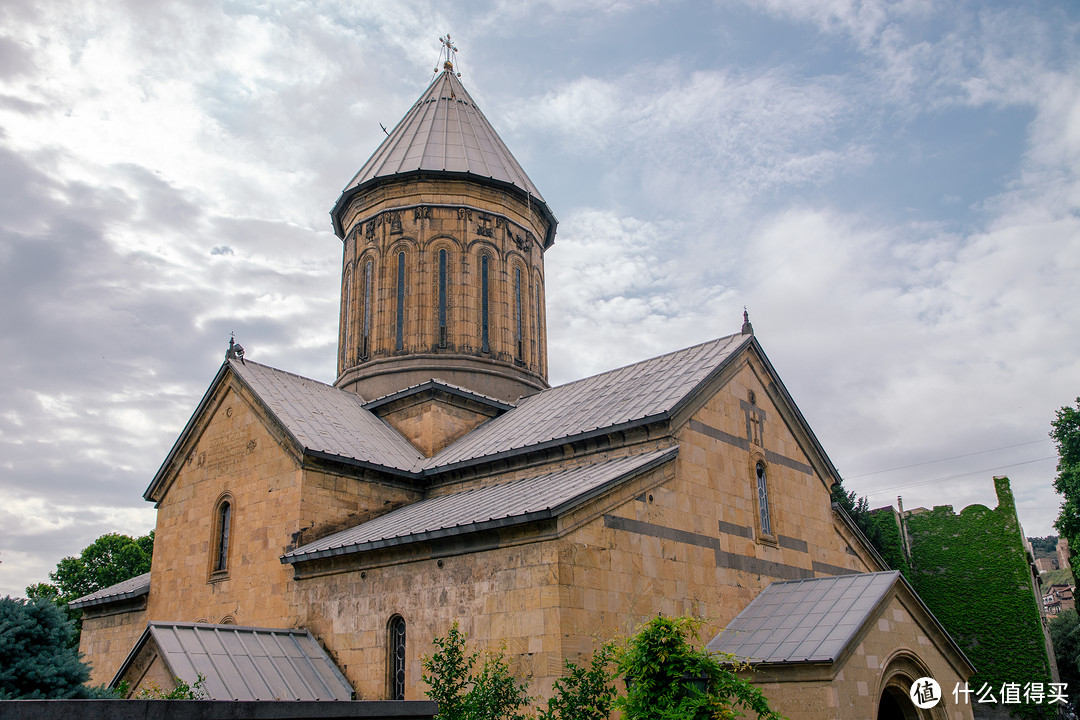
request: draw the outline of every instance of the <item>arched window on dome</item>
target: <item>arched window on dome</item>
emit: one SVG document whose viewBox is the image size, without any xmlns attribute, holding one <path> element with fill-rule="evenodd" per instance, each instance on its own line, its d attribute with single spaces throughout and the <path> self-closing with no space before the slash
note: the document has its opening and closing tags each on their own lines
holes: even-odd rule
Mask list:
<svg viewBox="0 0 1080 720">
<path fill-rule="evenodd" d="M 536 354 L 537 360 L 536 364 L 538 371 L 542 374 L 544 371 L 543 364 L 544 354 L 542 346 L 543 337 L 542 310 L 542 304 L 540 286 L 539 280 L 537 281 L 535 287 L 536 313 L 535 317 L 536 335 Z"/>
<path fill-rule="evenodd" d="M 361 360 L 367 360 L 371 353 L 371 331 L 372 299 L 373 261 L 369 259 L 364 263 L 362 286 L 362 301 L 361 334 L 359 351 Z"/>
<path fill-rule="evenodd" d="M 394 615 L 388 625 L 388 665 L 390 700 L 404 700 L 406 683 L 406 625 L 404 619 L 399 615 Z"/>
<path fill-rule="evenodd" d="M 482 254 L 480 263 L 481 307 L 480 319 L 481 331 L 481 351 L 485 353 L 490 353 L 489 322 L 489 256 L 486 254 Z"/>
<path fill-rule="evenodd" d="M 351 326 L 352 314 L 351 310 L 353 275 L 351 263 L 345 270 L 344 278 L 341 319 L 341 348 L 343 364 L 347 366 L 351 363 L 351 343 L 352 339 Z"/>
<path fill-rule="evenodd" d="M 404 347 L 405 294 L 405 269 L 406 253 L 402 250 L 398 255 L 396 298 L 396 304 L 395 349 L 400 352 Z"/>
<path fill-rule="evenodd" d="M 440 249 L 438 255 L 439 268 L 438 285 L 438 344 L 441 349 L 448 346 L 448 319 L 447 315 L 448 293 L 448 253 L 446 249 Z"/>
<path fill-rule="evenodd" d="M 523 362 L 524 358 L 524 320 L 523 305 L 522 282 L 522 275 L 520 267 L 515 267 L 515 357 L 518 362 Z"/>
</svg>

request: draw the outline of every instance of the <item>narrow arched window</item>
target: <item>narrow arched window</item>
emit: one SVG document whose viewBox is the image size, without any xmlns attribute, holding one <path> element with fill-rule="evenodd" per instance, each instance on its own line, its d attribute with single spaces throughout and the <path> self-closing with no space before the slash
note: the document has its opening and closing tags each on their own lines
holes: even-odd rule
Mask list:
<svg viewBox="0 0 1080 720">
<path fill-rule="evenodd" d="M 228 571 L 228 553 L 231 523 L 231 503 L 226 500 L 219 504 L 216 520 L 217 528 L 215 548 L 214 573 L 223 573 Z"/>
<path fill-rule="evenodd" d="M 370 339 L 372 304 L 371 305 L 373 264 L 370 259 L 364 264 L 363 289 L 363 307 L 360 349 L 360 359 L 365 360 L 371 355 Z"/>
<path fill-rule="evenodd" d="M 438 308 L 438 330 L 439 348 L 447 348 L 448 340 L 447 307 L 448 261 L 448 253 L 444 248 L 439 251 L 439 285 Z"/>
<path fill-rule="evenodd" d="M 396 330 L 396 340 L 395 349 L 399 351 L 403 350 L 404 342 L 405 267 L 406 253 L 403 251 L 398 254 L 397 287 Z"/>
<path fill-rule="evenodd" d="M 539 280 L 536 283 L 536 313 L 535 317 L 536 335 L 536 346 L 537 360 L 536 364 L 540 373 L 544 373 L 543 366 L 543 361 L 544 355 L 542 346 L 543 336 L 542 313 L 540 287 Z"/>
<path fill-rule="evenodd" d="M 757 486 L 760 520 L 760 526 L 762 534 L 767 535 L 772 535 L 771 528 L 767 482 L 766 469 L 763 463 L 759 462 L 756 465 Z"/>
<path fill-rule="evenodd" d="M 522 294 L 521 271 L 521 267 L 515 267 L 515 341 L 516 357 L 518 361 L 523 360 L 524 355 L 523 310 Z"/>
<path fill-rule="evenodd" d="M 342 304 L 342 313 L 341 324 L 342 336 L 341 341 L 342 345 L 343 361 L 345 365 L 350 364 L 351 358 L 351 322 L 352 316 L 351 309 L 353 276 L 351 264 L 345 271 Z"/>
<path fill-rule="evenodd" d="M 404 619 L 400 616 L 394 616 L 389 625 L 388 659 L 390 695 L 391 700 L 405 700 L 406 672 L 406 627 Z"/>
<path fill-rule="evenodd" d="M 486 353 L 490 352 L 489 331 L 489 261 L 488 255 L 481 255 L 481 262 L 481 350 Z"/>
</svg>

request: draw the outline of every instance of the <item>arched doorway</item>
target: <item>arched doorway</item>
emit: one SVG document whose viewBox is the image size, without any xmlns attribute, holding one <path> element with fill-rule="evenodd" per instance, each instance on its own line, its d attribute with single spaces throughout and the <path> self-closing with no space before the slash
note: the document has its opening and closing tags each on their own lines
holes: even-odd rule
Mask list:
<svg viewBox="0 0 1080 720">
<path fill-rule="evenodd" d="M 928 668 L 914 655 L 907 651 L 901 650 L 891 657 L 882 675 L 879 693 L 877 720 L 945 720 L 946 716 L 943 706 L 944 697 L 935 708 L 923 709 L 917 708 L 910 698 L 911 685 L 919 678 L 932 676 Z"/>
</svg>

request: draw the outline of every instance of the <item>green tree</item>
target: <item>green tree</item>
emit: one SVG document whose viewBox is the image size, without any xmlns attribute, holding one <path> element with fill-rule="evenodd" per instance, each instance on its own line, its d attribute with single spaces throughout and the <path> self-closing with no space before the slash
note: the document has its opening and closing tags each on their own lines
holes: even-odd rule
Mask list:
<svg viewBox="0 0 1080 720">
<path fill-rule="evenodd" d="M 423 669 L 422 680 L 429 685 L 427 696 L 439 703 L 438 720 L 513 720 L 524 717 L 523 709 L 528 701 L 527 681 L 515 678 L 510 672 L 504 652 L 487 653 L 483 658 L 478 671 L 474 670 L 481 659 L 480 654 L 466 650 L 466 636 L 455 621 L 445 638 L 435 638 L 434 643 L 439 649 L 430 656 L 424 656 L 422 660 Z"/>
<path fill-rule="evenodd" d="M 1056 658 L 1061 681 L 1067 683 L 1072 698 L 1076 699 L 1080 694 L 1080 617 L 1075 610 L 1066 610 L 1050 620 L 1049 630 Z"/>
<path fill-rule="evenodd" d="M 77 647 L 81 633 L 81 611 L 68 609 L 67 604 L 80 597 L 150 571 L 154 537 L 154 531 L 147 535 L 136 538 L 116 533 L 104 534 L 84 549 L 78 557 L 70 556 L 62 559 L 55 570 L 48 575 L 53 583 L 37 583 L 26 588 L 27 598 L 51 601 L 64 609 L 75 628 L 72 637 L 73 647 Z"/>
<path fill-rule="evenodd" d="M 1076 407 L 1064 406 L 1057 411 L 1055 419 L 1051 422 L 1052 428 L 1050 435 L 1057 447 L 1059 459 L 1054 489 L 1065 498 L 1054 526 L 1067 540 L 1071 549 L 1080 546 L 1080 398 L 1076 399 Z M 1075 551 L 1070 550 L 1070 563 L 1075 577 L 1078 573 Z"/>
<path fill-rule="evenodd" d="M 736 674 L 737 666 L 695 644 L 702 621 L 694 618 L 672 618 L 658 617 L 648 622 L 627 644 L 618 655 L 618 670 L 626 678 L 627 692 L 615 702 L 626 720 L 717 720 L 740 717 L 742 710 L 750 710 L 763 720 L 781 720 L 781 716 L 772 709 L 761 691 Z"/>
<path fill-rule="evenodd" d="M 79 660 L 78 653 L 69 645 L 73 630 L 72 623 L 54 603 L 45 599 L 28 600 L 5 597 L 0 600 L 0 699 L 46 699 L 87 698 L 100 694 L 84 685 L 89 677 L 89 668 Z"/>
<path fill-rule="evenodd" d="M 617 694 L 614 682 L 618 672 L 613 668 L 615 646 L 608 642 L 594 653 L 588 667 L 582 667 L 570 661 L 564 661 L 568 674 L 554 683 L 554 694 L 547 702 L 547 707 L 538 714 L 539 720 L 608 720 Z"/>
</svg>

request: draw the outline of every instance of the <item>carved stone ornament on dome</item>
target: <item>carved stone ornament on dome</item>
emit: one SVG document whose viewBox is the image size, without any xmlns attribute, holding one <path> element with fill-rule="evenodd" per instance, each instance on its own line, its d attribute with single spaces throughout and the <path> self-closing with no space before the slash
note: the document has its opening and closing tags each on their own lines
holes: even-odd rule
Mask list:
<svg viewBox="0 0 1080 720">
<path fill-rule="evenodd" d="M 414 209 L 414 221 L 418 221 L 422 219 L 430 219 L 432 215 L 431 214 L 431 208 L 427 206 L 419 206 Z"/>
<path fill-rule="evenodd" d="M 370 239 L 374 238 L 376 221 L 373 219 L 366 223 L 366 230 L 365 234 L 366 238 Z"/>
<path fill-rule="evenodd" d="M 479 221 L 476 230 L 477 235 L 489 238 L 494 238 L 494 229 L 492 226 L 492 217 L 485 214 L 480 214 L 478 219 Z"/>
<path fill-rule="evenodd" d="M 459 207 L 457 210 L 458 220 L 471 220 L 473 214 L 471 209 L 464 207 Z"/>
<path fill-rule="evenodd" d="M 402 234 L 403 232 L 401 217 L 401 211 L 392 211 L 390 214 L 390 234 Z"/>
<path fill-rule="evenodd" d="M 508 229 L 507 233 L 519 250 L 525 253 L 529 252 L 531 248 L 531 242 L 532 238 L 531 233 L 526 232 L 525 234 L 514 233 Z"/>
</svg>

